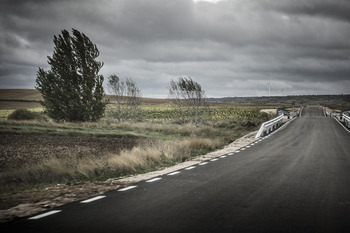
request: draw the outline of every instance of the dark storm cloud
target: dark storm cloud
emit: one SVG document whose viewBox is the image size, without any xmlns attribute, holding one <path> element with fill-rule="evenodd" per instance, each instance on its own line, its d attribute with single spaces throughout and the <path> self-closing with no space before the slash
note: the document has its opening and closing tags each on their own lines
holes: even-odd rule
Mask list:
<svg viewBox="0 0 350 233">
<path fill-rule="evenodd" d="M 53 36 L 59 34 L 61 30 L 75 28 L 85 33 L 100 49 L 100 58 L 105 64 L 101 71 L 106 76 L 112 73 L 134 78 L 146 96 L 166 97 L 169 81 L 180 76 L 190 76 L 203 85 L 208 96 L 231 96 L 265 94 L 269 84 L 275 94 L 306 94 L 307 90 L 313 93 L 349 93 L 350 29 L 349 15 L 350 5 L 348 0 L 258 0 L 242 0 L 220 1 L 215 4 L 201 1 L 195 3 L 190 0 L 143 0 L 85 1 L 58 0 L 47 1 L 3 0 L 0 4 L 1 33 L 0 38 L 0 88 L 12 87 L 33 88 L 38 66 L 47 69 L 47 56 L 53 53 Z"/>
<path fill-rule="evenodd" d="M 322 0 L 324 1 L 314 0 L 305 1 L 303 0 L 297 0 L 289 1 L 286 0 L 282 1 L 278 1 L 278 9 L 285 12 L 289 14 L 298 15 L 314 16 L 330 18 L 336 20 L 340 20 L 350 22 L 350 1 L 346 0 Z"/>
</svg>

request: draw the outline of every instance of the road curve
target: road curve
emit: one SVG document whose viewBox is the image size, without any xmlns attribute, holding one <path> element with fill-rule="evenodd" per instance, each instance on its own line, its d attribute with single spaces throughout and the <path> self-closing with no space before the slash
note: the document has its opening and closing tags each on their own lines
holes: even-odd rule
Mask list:
<svg viewBox="0 0 350 233">
<path fill-rule="evenodd" d="M 334 119 L 325 117 L 322 107 L 311 106 L 303 109 L 301 116 L 293 121 L 283 129 L 259 142 L 233 154 L 228 154 L 216 160 L 153 179 L 148 182 L 137 183 L 125 190 L 112 191 L 85 203 L 75 202 L 56 209 L 47 216 L 32 216 L 32 219 L 23 218 L 0 225 L 0 232 L 163 232 L 273 232 L 350 232 L 350 134 L 341 127 Z"/>
</svg>

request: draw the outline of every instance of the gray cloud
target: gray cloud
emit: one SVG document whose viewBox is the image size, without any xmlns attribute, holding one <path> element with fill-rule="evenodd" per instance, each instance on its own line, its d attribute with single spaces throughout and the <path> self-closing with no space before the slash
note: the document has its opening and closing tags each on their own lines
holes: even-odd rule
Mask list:
<svg viewBox="0 0 350 233">
<path fill-rule="evenodd" d="M 169 81 L 180 76 L 190 76 L 203 85 L 208 96 L 241 96 L 265 94 L 269 83 L 275 95 L 290 94 L 329 94 L 349 93 L 350 68 L 350 28 L 349 15 L 350 3 L 346 0 L 280 0 L 251 0 L 243 1 L 223 0 L 215 4 L 201 1 L 195 3 L 190 0 L 132 0 L 98 1 L 86 0 L 82 1 L 58 0 L 47 1 L 3 0 L 0 4 L 0 50 L 0 88 L 34 88 L 37 67 L 48 69 L 47 57 L 53 54 L 53 36 L 59 34 L 61 30 L 75 28 L 85 33 L 100 49 L 100 58 L 105 64 L 101 71 L 107 77 L 111 72 L 123 77 L 133 77 L 142 90 L 144 96 L 167 97 Z"/>
</svg>

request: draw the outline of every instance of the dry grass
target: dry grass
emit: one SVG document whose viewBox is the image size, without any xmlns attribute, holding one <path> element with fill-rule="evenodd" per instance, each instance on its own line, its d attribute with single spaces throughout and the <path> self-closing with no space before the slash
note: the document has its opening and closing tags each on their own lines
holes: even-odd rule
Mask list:
<svg viewBox="0 0 350 233">
<path fill-rule="evenodd" d="M 65 156 L 64 158 L 50 157 L 30 166 L 20 167 L 22 168 L 8 170 L 0 174 L 0 178 L 2 185 L 1 191 L 8 191 L 15 187 L 25 186 L 39 184 L 64 183 L 77 182 L 84 180 L 102 180 L 112 176 L 121 176 L 130 174 L 141 173 L 157 169 L 162 169 L 169 165 L 172 165 L 214 150 L 223 146 L 224 142 L 218 139 L 196 138 L 189 138 L 185 140 L 169 141 L 158 140 L 145 142 L 143 145 L 136 146 L 131 149 L 125 149 L 118 153 L 109 153 L 102 156 L 96 156 L 92 155 L 83 157 L 71 156 Z"/>
<path fill-rule="evenodd" d="M 265 116 L 250 108 L 238 109 L 230 109 L 223 107 L 218 107 L 216 112 L 220 119 L 204 122 L 198 125 L 187 124 L 183 125 L 175 123 L 173 119 L 166 120 L 161 113 L 167 113 L 171 110 L 168 100 L 150 99 L 143 99 L 147 109 L 160 114 L 160 119 L 140 122 L 128 122 L 118 123 L 115 119 L 106 117 L 98 122 L 71 123 L 65 122 L 61 123 L 53 122 L 49 119 L 28 121 L 15 121 L 7 120 L 7 115 L 14 110 L 0 110 L 0 170 L 0 192 L 11 191 L 17 191 L 20 187 L 27 188 L 43 185 L 59 183 L 73 183 L 83 181 L 94 181 L 146 172 L 167 167 L 220 148 L 254 129 L 260 122 L 265 120 Z M 0 90 L 0 102 L 17 101 L 24 104 L 28 104 L 28 100 L 37 100 L 41 98 L 36 90 Z M 42 108 L 30 109 L 40 112 Z"/>
</svg>

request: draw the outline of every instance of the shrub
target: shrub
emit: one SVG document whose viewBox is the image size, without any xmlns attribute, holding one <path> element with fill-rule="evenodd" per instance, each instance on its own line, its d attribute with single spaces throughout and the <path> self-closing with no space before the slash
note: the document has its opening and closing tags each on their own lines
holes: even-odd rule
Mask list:
<svg viewBox="0 0 350 233">
<path fill-rule="evenodd" d="M 31 120 L 38 119 L 42 118 L 41 114 L 37 112 L 33 112 L 29 110 L 25 109 L 18 109 L 16 110 L 8 116 L 8 119 L 11 120 Z"/>
</svg>

